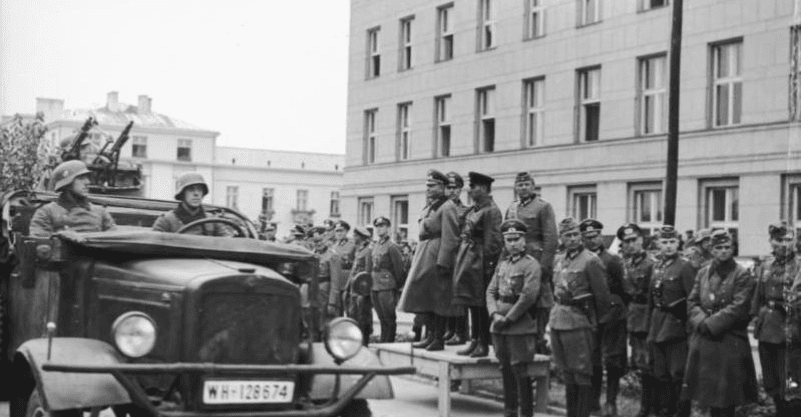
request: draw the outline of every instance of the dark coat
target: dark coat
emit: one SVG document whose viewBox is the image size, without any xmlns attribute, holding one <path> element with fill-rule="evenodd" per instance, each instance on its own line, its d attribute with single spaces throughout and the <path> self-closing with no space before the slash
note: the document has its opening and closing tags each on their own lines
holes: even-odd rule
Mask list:
<svg viewBox="0 0 801 417">
<path fill-rule="evenodd" d="M 161 215 L 154 223 L 152 227 L 154 231 L 174 233 L 178 232 L 183 226 L 197 220 L 203 219 L 207 217 L 205 212 L 201 206 L 195 214 L 189 213 L 180 202 L 175 209 Z M 186 234 L 212 236 L 227 236 L 224 227 L 221 223 L 206 223 L 206 224 L 188 229 L 184 233 Z"/>
<path fill-rule="evenodd" d="M 628 298 L 624 288 L 625 268 L 622 258 L 616 255 L 610 254 L 605 248 L 595 252 L 605 267 L 607 285 L 610 292 L 610 306 L 607 313 L 599 318 L 599 323 L 603 324 L 626 319 L 626 301 Z"/>
<path fill-rule="evenodd" d="M 749 272 L 743 267 L 733 262 L 722 276 L 718 269 L 718 262 L 713 261 L 699 271 L 688 301 L 688 324 L 692 332 L 684 380 L 685 396 L 698 402 L 700 406 L 722 408 L 757 401 L 757 383 L 751 348 L 746 331 L 749 321 L 750 304 L 753 296 L 754 282 Z M 703 321 L 711 329 L 712 337 L 703 336 L 696 331 Z"/>
<path fill-rule="evenodd" d="M 445 316 L 455 315 L 455 311 L 451 308 L 452 288 L 452 273 L 454 266 L 454 260 L 459 246 L 458 223 L 458 210 L 452 201 L 444 197 L 426 206 L 423 210 L 419 219 L 419 240 L 405 285 L 398 304 L 400 311 L 412 313 L 433 313 Z M 446 276 L 440 273 L 440 269 L 447 272 Z"/>
<path fill-rule="evenodd" d="M 63 191 L 58 200 L 47 204 L 36 210 L 30 222 L 29 231 L 30 236 L 37 237 L 48 237 L 57 232 L 67 230 L 78 232 L 96 232 L 116 229 L 115 222 L 104 207 L 92 204 L 87 201 L 79 202 Z"/>
<path fill-rule="evenodd" d="M 486 203 L 480 206 L 475 205 L 469 208 L 464 219 L 461 231 L 461 241 L 455 262 L 453 300 L 454 304 L 470 306 L 484 306 L 486 301 L 486 288 L 492 278 L 503 244 L 503 238 L 499 228 L 502 222 L 502 214 L 494 201 L 490 198 Z"/>
<path fill-rule="evenodd" d="M 686 323 L 687 299 L 693 287 L 697 270 L 689 261 L 681 257 L 669 259 L 663 259 L 655 266 L 650 285 L 649 303 L 651 310 L 648 341 L 658 343 L 686 339 Z"/>
</svg>

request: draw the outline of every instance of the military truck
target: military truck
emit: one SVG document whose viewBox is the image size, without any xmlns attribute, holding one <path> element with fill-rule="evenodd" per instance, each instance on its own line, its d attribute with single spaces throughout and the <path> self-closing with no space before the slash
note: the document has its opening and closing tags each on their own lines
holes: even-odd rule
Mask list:
<svg viewBox="0 0 801 417">
<path fill-rule="evenodd" d="M 362 344 L 362 335 L 355 323 L 345 317 L 331 321 L 319 334 L 317 324 L 304 319 L 301 286 L 308 286 L 310 316 L 316 317 L 316 256 L 304 248 L 258 240 L 254 224 L 237 212 L 223 207 L 204 206 L 209 217 L 185 226 L 188 230 L 196 223 L 219 222 L 235 230 L 237 237 L 218 237 L 154 232 L 149 229 L 158 215 L 175 207 L 176 202 L 119 196 L 91 195 L 91 203 L 105 206 L 117 223 L 117 231 L 61 235 L 45 239 L 28 236 L 29 219 L 37 208 L 59 197 L 47 191 L 15 191 L 2 195 L 2 228 L 13 247 L 16 261 L 7 260 L 0 278 L 6 303 L 0 352 L 8 361 L 1 371 L 12 416 L 76 416 L 110 407 L 117 416 L 213 417 L 288 416 L 370 416 L 367 399 L 390 399 L 393 394 L 388 375 L 414 373 L 412 367 L 385 367 Z"/>
</svg>

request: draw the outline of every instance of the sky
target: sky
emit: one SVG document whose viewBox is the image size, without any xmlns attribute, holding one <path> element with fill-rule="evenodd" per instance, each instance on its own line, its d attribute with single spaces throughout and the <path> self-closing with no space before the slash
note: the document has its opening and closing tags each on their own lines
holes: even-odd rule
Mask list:
<svg viewBox="0 0 801 417">
<path fill-rule="evenodd" d="M 218 145 L 312 152 L 341 153 L 345 152 L 349 13 L 349 0 L 316 0 L 294 1 L 253 0 L 0 0 L 0 114 L 34 113 L 36 97 L 65 99 L 65 109 L 104 107 L 108 91 L 118 91 L 120 102 L 136 105 L 139 94 L 152 97 L 152 110 L 219 133 Z"/>
</svg>

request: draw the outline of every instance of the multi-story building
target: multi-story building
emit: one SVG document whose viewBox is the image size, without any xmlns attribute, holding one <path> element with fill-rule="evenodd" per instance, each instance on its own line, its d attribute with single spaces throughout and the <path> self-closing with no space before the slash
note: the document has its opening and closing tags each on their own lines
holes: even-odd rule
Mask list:
<svg viewBox="0 0 801 417">
<path fill-rule="evenodd" d="M 514 173 L 527 170 L 534 175 L 543 198 L 553 204 L 557 217 L 598 218 L 611 234 L 624 222 L 634 221 L 653 231 L 663 220 L 671 8 L 668 0 L 351 0 L 346 170 L 342 198 L 343 215 L 366 225 L 375 215 L 390 215 L 395 226 L 414 239 L 418 233 L 415 213 L 424 206 L 424 179 L 428 168 L 462 173 L 477 171 L 496 177 L 492 193 L 503 211 L 513 199 Z M 801 226 L 801 41 L 801 24 L 793 0 L 695 0 L 684 2 L 680 111 L 680 150 L 676 227 L 682 230 L 710 227 L 727 228 L 738 235 L 740 256 L 767 253 L 767 224 L 784 217 Z"/>
<path fill-rule="evenodd" d="M 64 110 L 64 100 L 37 98 L 37 112 L 43 112 L 48 129 L 48 138 L 56 144 L 77 131 L 90 116 L 99 123 L 90 133 L 90 139 L 99 148 L 110 138 L 115 139 L 129 122 L 134 121 L 129 140 L 121 150 L 121 158 L 141 165 L 143 176 L 143 193 L 145 197 L 172 200 L 175 192 L 176 180 L 183 173 L 193 171 L 202 174 L 209 185 L 210 193 L 206 201 L 236 209 L 255 221 L 262 212 L 279 225 L 279 236 L 286 234 L 293 223 L 312 221 L 319 223 L 328 217 L 339 218 L 339 194 L 342 182 L 344 159 L 343 155 L 278 151 L 217 146 L 218 132 L 198 127 L 186 122 L 152 111 L 152 99 L 143 95 L 138 97 L 138 106 L 128 105 L 119 101 L 117 92 L 109 92 L 105 106 L 94 109 Z"/>
</svg>

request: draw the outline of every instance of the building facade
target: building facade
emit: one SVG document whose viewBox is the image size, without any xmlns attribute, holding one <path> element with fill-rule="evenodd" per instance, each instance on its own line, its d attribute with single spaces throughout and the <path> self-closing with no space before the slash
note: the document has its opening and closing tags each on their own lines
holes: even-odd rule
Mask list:
<svg viewBox="0 0 801 417">
<path fill-rule="evenodd" d="M 143 195 L 149 198 L 173 200 L 177 178 L 187 172 L 197 172 L 203 175 L 209 186 L 207 202 L 236 209 L 255 221 L 263 211 L 270 220 L 278 223 L 278 236 L 284 236 L 296 222 L 319 222 L 330 217 L 339 218 L 339 194 L 342 182 L 344 155 L 292 152 L 217 146 L 219 133 L 152 111 L 152 98 L 140 95 L 136 106 L 120 103 L 117 92 L 109 92 L 104 108 L 65 110 L 63 100 L 37 98 L 37 111 L 44 114 L 50 140 L 57 144 L 63 139 L 75 134 L 89 117 L 95 118 L 99 125 L 91 131 L 89 139 L 100 149 L 108 138 L 116 139 L 128 122 L 134 122 L 128 141 L 121 150 L 121 159 L 141 165 L 143 176 Z"/>
<path fill-rule="evenodd" d="M 517 171 L 531 171 L 544 199 L 552 203 L 558 217 L 598 218 L 612 234 L 621 223 L 633 221 L 653 230 L 661 223 L 666 162 L 667 101 L 671 8 L 668 0 L 408 0 L 351 0 L 351 17 L 346 167 L 342 197 L 343 215 L 366 225 L 375 215 L 389 215 L 402 233 L 417 239 L 417 211 L 424 206 L 424 181 L 427 168 L 460 172 L 477 171 L 496 177 L 492 193 L 503 210 L 513 199 L 513 178 Z M 676 227 L 683 230 L 711 227 L 727 228 L 738 236 L 741 257 L 768 252 L 767 224 L 782 217 L 801 225 L 801 114 L 799 40 L 801 29 L 794 0 L 694 0 L 684 4 L 680 110 L 680 150 Z"/>
</svg>

